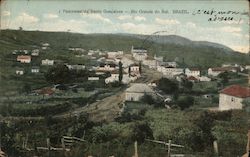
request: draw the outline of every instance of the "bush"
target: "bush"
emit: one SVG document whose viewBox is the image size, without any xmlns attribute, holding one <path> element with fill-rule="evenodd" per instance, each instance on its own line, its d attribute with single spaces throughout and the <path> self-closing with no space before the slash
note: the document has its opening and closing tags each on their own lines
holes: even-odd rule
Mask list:
<svg viewBox="0 0 250 157">
<path fill-rule="evenodd" d="M 191 96 L 187 96 L 183 97 L 177 100 L 177 105 L 179 106 L 181 110 L 185 110 L 184 109 L 188 108 L 194 104 L 194 98 Z"/>
</svg>

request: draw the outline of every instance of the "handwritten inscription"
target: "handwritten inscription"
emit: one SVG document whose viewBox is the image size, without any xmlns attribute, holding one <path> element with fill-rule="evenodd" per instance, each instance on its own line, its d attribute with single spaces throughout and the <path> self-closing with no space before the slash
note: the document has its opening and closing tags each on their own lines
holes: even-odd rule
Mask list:
<svg viewBox="0 0 250 157">
<path fill-rule="evenodd" d="M 208 21 L 233 21 L 237 20 L 235 19 L 235 15 L 237 15 L 242 14 L 238 11 L 230 11 L 232 10 L 224 11 L 220 11 L 222 10 L 217 11 L 213 9 L 200 9 L 202 10 L 197 10 L 193 11 L 192 15 L 208 15 L 211 17 L 208 17 Z"/>
</svg>

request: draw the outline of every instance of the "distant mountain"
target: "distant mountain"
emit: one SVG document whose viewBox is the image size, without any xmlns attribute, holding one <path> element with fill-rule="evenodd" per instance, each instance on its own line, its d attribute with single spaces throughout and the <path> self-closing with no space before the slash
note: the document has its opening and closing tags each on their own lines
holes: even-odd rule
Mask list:
<svg viewBox="0 0 250 157">
<path fill-rule="evenodd" d="M 219 66 L 224 63 L 229 63 L 250 64 L 250 56 L 248 55 L 236 52 L 225 46 L 220 44 L 203 41 L 193 41 L 186 38 L 174 35 L 156 36 L 129 34 L 83 34 L 64 32 L 52 32 L 30 31 L 6 30 L 2 30 L 0 33 L 0 54 L 2 59 L 6 58 L 5 56 L 11 53 L 15 49 L 32 49 L 35 47 L 40 47 L 42 42 L 48 42 L 51 46 L 49 53 L 45 53 L 43 57 L 59 59 L 66 59 L 70 60 L 67 56 L 69 47 L 80 47 L 86 50 L 93 49 L 97 49 L 111 51 L 123 50 L 125 52 L 129 53 L 132 45 L 137 47 L 142 46 L 147 49 L 151 56 L 156 55 L 164 56 L 166 61 L 171 61 L 176 60 L 180 65 L 185 66 L 206 68 L 210 67 Z"/>
</svg>

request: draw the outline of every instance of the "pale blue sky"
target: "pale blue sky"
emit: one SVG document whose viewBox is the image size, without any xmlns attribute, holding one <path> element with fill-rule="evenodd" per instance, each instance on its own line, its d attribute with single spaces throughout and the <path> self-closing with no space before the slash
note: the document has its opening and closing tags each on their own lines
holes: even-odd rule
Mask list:
<svg viewBox="0 0 250 157">
<path fill-rule="evenodd" d="M 123 33 L 146 34 L 151 34 L 157 31 L 168 31 L 164 34 L 173 34 L 183 36 L 193 40 L 198 40 L 215 42 L 223 44 L 235 50 L 243 52 L 249 51 L 249 5 L 247 1 L 243 0 L 219 1 L 191 1 L 187 0 L 183 1 L 135 1 L 94 1 L 81 0 L 69 1 L 55 0 L 51 1 L 47 0 L 6 0 L 1 6 L 1 12 L 2 16 L 1 25 L 2 29 L 17 29 L 21 26 L 25 30 L 58 31 L 68 31 L 82 33 Z M 200 9 L 202 10 L 227 11 L 232 11 L 247 12 L 248 15 L 226 15 L 229 16 L 233 16 L 236 21 L 232 22 L 209 22 L 208 19 L 212 15 L 192 15 L 192 13 Z M 63 10 L 87 10 L 85 9 L 102 10 L 121 10 L 125 13 L 118 13 L 114 14 L 108 13 L 84 14 L 76 13 L 64 13 Z M 131 14 L 130 11 L 135 10 L 139 11 L 140 9 L 145 10 L 168 10 L 170 14 L 165 14 L 161 13 L 157 14 L 147 14 L 137 13 Z M 172 11 L 177 9 L 181 10 L 183 9 L 187 10 L 190 14 L 173 14 Z"/>
</svg>

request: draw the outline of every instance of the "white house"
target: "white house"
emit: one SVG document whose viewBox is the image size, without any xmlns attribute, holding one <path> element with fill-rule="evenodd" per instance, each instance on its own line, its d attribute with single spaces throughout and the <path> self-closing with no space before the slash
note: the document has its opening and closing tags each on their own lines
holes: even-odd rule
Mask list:
<svg viewBox="0 0 250 157">
<path fill-rule="evenodd" d="M 76 65 L 72 65 L 66 64 L 66 66 L 67 66 L 69 70 L 84 70 L 85 69 L 85 65 L 78 64 Z"/>
<path fill-rule="evenodd" d="M 178 75 L 184 73 L 184 70 L 181 68 L 166 67 L 164 66 L 157 66 L 157 71 L 161 72 L 162 74 L 169 78 L 171 78 L 175 76 L 176 75 Z"/>
<path fill-rule="evenodd" d="M 245 65 L 245 69 L 250 70 L 250 65 Z"/>
<path fill-rule="evenodd" d="M 238 85 L 234 85 L 227 87 L 220 91 L 219 100 L 219 110 L 226 110 L 237 109 L 241 109 L 243 108 L 243 104 L 242 103 L 244 99 L 250 98 L 250 88 L 244 87 L 242 87 Z"/>
<path fill-rule="evenodd" d="M 88 77 L 88 81 L 99 81 L 99 77 L 93 77 L 95 76 L 91 77 Z"/>
<path fill-rule="evenodd" d="M 218 67 L 214 68 L 209 68 L 208 71 L 208 75 L 213 76 L 214 76 L 214 77 L 219 75 L 219 74 L 227 71 L 236 72 L 237 72 L 237 68 L 233 67 Z"/>
<path fill-rule="evenodd" d="M 154 56 L 154 60 L 161 62 L 163 62 L 163 56 L 158 56 L 158 58 L 155 54 Z"/>
<path fill-rule="evenodd" d="M 31 73 L 39 73 L 40 69 L 41 68 L 35 66 L 31 68 Z"/>
<path fill-rule="evenodd" d="M 154 91 L 147 85 L 142 83 L 132 83 L 130 87 L 126 89 L 125 96 L 125 100 L 128 101 L 140 101 L 142 97 L 146 94 L 154 96 L 152 95 L 154 95 Z"/>
<path fill-rule="evenodd" d="M 34 56 L 39 56 L 39 49 L 34 49 L 33 51 L 32 49 L 31 55 Z"/>
<path fill-rule="evenodd" d="M 142 64 L 146 65 L 147 66 L 151 69 L 156 69 L 158 64 L 158 61 L 156 60 L 143 60 Z"/>
<path fill-rule="evenodd" d="M 185 74 L 189 77 L 190 76 L 199 77 L 200 75 L 200 70 L 197 68 L 186 68 L 185 70 Z"/>
<path fill-rule="evenodd" d="M 54 65 L 54 60 L 44 59 L 46 60 L 42 60 L 42 65 Z"/>
<path fill-rule="evenodd" d="M 31 56 L 27 55 L 18 55 L 17 57 L 17 61 L 21 62 L 22 63 L 30 63 L 31 61 Z"/>
<path fill-rule="evenodd" d="M 101 64 L 97 67 L 96 68 L 95 70 L 99 71 L 97 70 L 102 71 L 113 71 L 117 69 L 118 68 L 116 64 L 112 63 L 99 63 Z"/>
<path fill-rule="evenodd" d="M 111 72 L 111 76 L 105 79 L 105 83 L 108 84 L 114 82 L 119 81 L 119 72 L 120 71 L 116 70 Z M 125 72 L 123 72 L 122 82 L 123 84 L 127 84 L 131 82 L 131 81 L 135 81 L 139 76 L 135 75 L 131 76 L 129 76 L 129 74 Z"/>
<path fill-rule="evenodd" d="M 110 58 L 122 58 L 123 54 L 123 51 L 117 51 L 115 52 L 107 52 L 107 57 Z"/>
<path fill-rule="evenodd" d="M 204 76 L 200 76 L 202 77 L 198 77 L 199 81 L 203 82 L 207 82 L 211 81 L 211 78 Z"/>
<path fill-rule="evenodd" d="M 23 75 L 24 73 L 24 69 L 16 69 L 16 73 L 15 71 L 16 75 Z"/>
<path fill-rule="evenodd" d="M 138 61 L 142 61 L 146 59 L 148 57 L 147 52 L 147 50 L 143 48 L 134 48 L 132 45 L 131 51 L 133 58 Z"/>
</svg>

